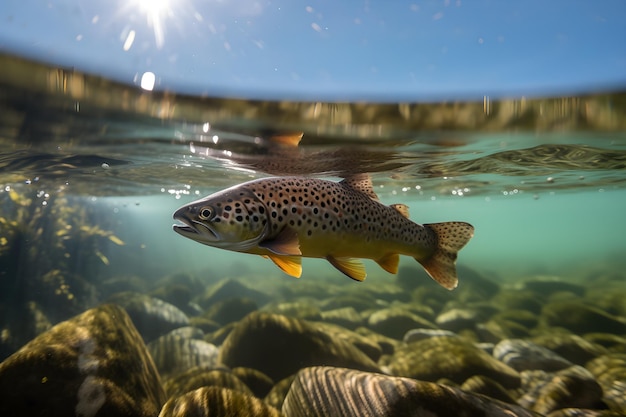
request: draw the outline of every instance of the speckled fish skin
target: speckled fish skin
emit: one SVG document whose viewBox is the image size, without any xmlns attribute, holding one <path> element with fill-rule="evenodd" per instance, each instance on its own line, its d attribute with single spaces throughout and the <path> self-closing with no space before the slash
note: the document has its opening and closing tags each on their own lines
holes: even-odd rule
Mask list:
<svg viewBox="0 0 626 417">
<path fill-rule="evenodd" d="M 400 254 L 414 257 L 437 282 L 449 289 L 455 288 L 458 282 L 455 264 L 457 253 L 472 237 L 474 228 L 466 222 L 451 222 L 420 225 L 409 220 L 407 207 L 403 205 L 386 206 L 380 203 L 373 189 L 369 175 L 364 174 L 351 177 L 339 182 L 299 177 L 276 177 L 250 181 L 216 193 L 182 207 L 174 213 L 174 218 L 182 223 L 173 226 L 174 230 L 181 235 L 203 244 L 229 250 L 260 255 L 270 259 L 287 274 L 298 277 L 302 274 L 301 257 L 324 258 L 349 277 L 361 281 L 366 275 L 364 266 L 357 258 L 372 259 L 388 272 L 397 273 Z"/>
</svg>

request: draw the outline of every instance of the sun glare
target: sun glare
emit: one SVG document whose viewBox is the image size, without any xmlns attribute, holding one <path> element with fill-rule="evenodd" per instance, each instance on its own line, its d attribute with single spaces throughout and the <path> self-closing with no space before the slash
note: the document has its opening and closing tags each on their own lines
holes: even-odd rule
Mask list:
<svg viewBox="0 0 626 417">
<path fill-rule="evenodd" d="M 173 15 L 171 7 L 176 0 L 134 0 L 134 4 L 146 15 L 148 27 L 152 29 L 154 33 L 156 47 L 161 49 L 165 40 L 165 35 L 164 24 L 165 20 Z"/>
</svg>

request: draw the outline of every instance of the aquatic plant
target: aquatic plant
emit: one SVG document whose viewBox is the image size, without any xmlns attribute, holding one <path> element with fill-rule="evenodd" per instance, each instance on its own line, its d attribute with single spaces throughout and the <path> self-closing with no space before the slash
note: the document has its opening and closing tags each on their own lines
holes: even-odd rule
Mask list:
<svg viewBox="0 0 626 417">
<path fill-rule="evenodd" d="M 30 300 L 38 303 L 47 314 L 54 314 L 57 321 L 77 313 L 95 302 L 95 291 L 92 284 L 102 266 L 110 264 L 105 252 L 110 242 L 120 246 L 125 243 L 111 232 L 94 223 L 94 215 L 85 204 L 74 204 L 61 192 L 43 197 L 41 192 L 30 196 L 28 190 L 20 191 L 10 187 L 6 192 L 0 194 L 0 293 L 0 303 L 19 308 L 14 302 Z"/>
</svg>

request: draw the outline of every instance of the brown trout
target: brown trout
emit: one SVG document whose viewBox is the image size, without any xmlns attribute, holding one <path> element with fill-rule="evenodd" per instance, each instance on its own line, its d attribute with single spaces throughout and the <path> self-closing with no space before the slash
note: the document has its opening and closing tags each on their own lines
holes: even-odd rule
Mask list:
<svg viewBox="0 0 626 417">
<path fill-rule="evenodd" d="M 458 282 L 455 264 L 458 252 L 473 236 L 474 226 L 464 222 L 446 222 L 420 225 L 409 220 L 408 207 L 401 204 L 387 206 L 380 203 L 373 189 L 369 174 L 351 176 L 339 182 L 299 177 L 278 177 L 255 180 L 231 187 L 179 208 L 172 217 L 182 223 L 173 226 L 174 232 L 206 245 L 233 251 L 260 255 L 271 260 L 288 275 L 300 277 L 302 272 L 301 257 L 325 258 L 336 268 L 352 279 L 362 281 L 366 276 L 365 268 L 359 258 L 372 259 L 388 272 L 397 273 L 400 255 L 411 256 L 420 263 L 432 278 L 447 289 L 455 288 Z"/>
</svg>

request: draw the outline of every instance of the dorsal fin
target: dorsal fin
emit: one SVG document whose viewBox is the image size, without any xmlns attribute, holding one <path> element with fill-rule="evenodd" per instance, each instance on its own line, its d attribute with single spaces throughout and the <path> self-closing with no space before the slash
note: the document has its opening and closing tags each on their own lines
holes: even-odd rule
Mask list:
<svg viewBox="0 0 626 417">
<path fill-rule="evenodd" d="M 403 204 L 393 204 L 389 206 L 393 208 L 397 211 L 403 216 L 406 218 L 409 218 L 409 208 L 407 205 Z"/>
<path fill-rule="evenodd" d="M 366 173 L 361 174 L 357 174 L 347 177 L 339 183 L 347 187 L 364 194 L 371 198 L 372 200 L 379 201 L 378 197 L 374 191 L 372 181 L 370 175 Z"/>
</svg>

